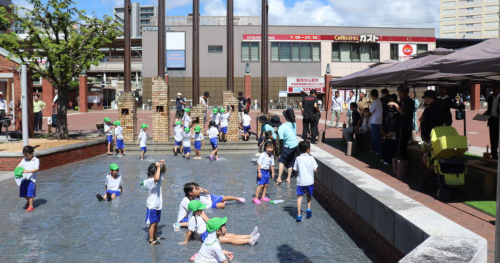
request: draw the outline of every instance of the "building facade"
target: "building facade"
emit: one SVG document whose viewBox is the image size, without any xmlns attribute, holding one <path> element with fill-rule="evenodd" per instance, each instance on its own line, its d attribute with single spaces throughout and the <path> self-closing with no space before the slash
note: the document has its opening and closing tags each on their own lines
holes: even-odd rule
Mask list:
<svg viewBox="0 0 500 263">
<path fill-rule="evenodd" d="M 153 5 L 140 5 L 140 3 L 132 3 L 131 6 L 132 10 L 131 11 L 131 37 L 136 38 L 141 37 L 142 33 L 142 27 L 150 24 L 151 17 L 157 17 L 158 13 L 157 6 Z M 123 6 L 118 7 L 114 7 L 113 18 L 114 22 L 120 25 L 116 28 L 124 32 L 124 13 L 125 11 Z"/>
<path fill-rule="evenodd" d="M 500 0 L 441 0 L 440 5 L 440 36 L 443 38 L 496 38 L 500 36 L 499 12 L 500 8 Z"/>
<path fill-rule="evenodd" d="M 280 93 L 287 92 L 288 102 L 300 99 L 300 90 L 307 91 L 313 87 L 317 87 L 321 96 L 324 94 L 324 78 L 329 63 L 333 78 L 345 76 L 363 69 L 374 63 L 390 59 L 399 60 L 409 59 L 411 55 L 434 49 L 436 45 L 435 30 L 431 28 L 424 29 L 416 28 L 337 27 L 315 26 L 269 26 L 269 99 L 276 101 Z M 222 104 L 222 93 L 226 88 L 226 26 L 205 26 L 201 25 L 200 30 L 200 93 L 210 91 L 210 105 Z M 180 26 L 167 27 L 166 57 L 171 95 L 180 92 L 190 100 L 192 96 L 192 26 Z M 234 88 L 235 92 L 244 91 L 245 66 L 249 63 L 252 85 L 251 96 L 253 100 L 260 100 L 260 91 L 261 45 L 260 26 L 234 26 L 234 67 L 235 77 Z M 143 83 L 143 101 L 149 100 L 151 95 L 150 79 L 157 73 L 157 27 L 147 27 L 143 33 L 142 45 L 143 51 L 142 75 Z"/>
</svg>

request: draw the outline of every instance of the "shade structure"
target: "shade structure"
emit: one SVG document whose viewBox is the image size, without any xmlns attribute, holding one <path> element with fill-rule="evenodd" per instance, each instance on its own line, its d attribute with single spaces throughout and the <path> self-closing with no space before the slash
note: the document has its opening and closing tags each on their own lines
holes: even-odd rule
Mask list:
<svg viewBox="0 0 500 263">
<path fill-rule="evenodd" d="M 407 72 L 413 68 L 428 64 L 442 57 L 450 54 L 454 52 L 453 50 L 442 48 L 438 48 L 433 50 L 422 53 L 409 60 L 403 61 L 378 71 L 367 74 L 360 75 L 357 79 L 358 85 L 368 87 L 392 86 L 405 84 L 407 80 Z"/>
<path fill-rule="evenodd" d="M 337 79 L 333 80 L 330 81 L 329 86 L 336 87 L 357 87 L 357 78 L 362 75 L 369 74 L 383 69 L 398 63 L 398 61 L 392 60 L 387 60 L 373 64 L 368 68 Z"/>
<path fill-rule="evenodd" d="M 432 85 L 455 84 L 470 84 L 495 81 L 500 81 L 500 38 L 494 38 L 458 51 L 438 59 L 430 63 L 424 65 L 420 65 L 409 70 L 407 74 L 407 82 L 417 85 Z"/>
</svg>

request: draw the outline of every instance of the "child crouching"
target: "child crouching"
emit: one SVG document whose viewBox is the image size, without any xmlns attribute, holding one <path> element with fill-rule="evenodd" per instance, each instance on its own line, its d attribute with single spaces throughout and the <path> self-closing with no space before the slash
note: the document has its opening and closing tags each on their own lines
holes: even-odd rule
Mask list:
<svg viewBox="0 0 500 263">
<path fill-rule="evenodd" d="M 124 192 L 122 187 L 122 183 L 121 176 L 117 173 L 119 173 L 119 167 L 118 165 L 113 163 L 109 166 L 110 172 L 111 173 L 106 176 L 105 186 L 106 190 L 104 194 L 103 195 L 97 194 L 96 196 L 99 201 L 106 201 L 104 200 L 110 201 L 121 195 Z"/>
</svg>

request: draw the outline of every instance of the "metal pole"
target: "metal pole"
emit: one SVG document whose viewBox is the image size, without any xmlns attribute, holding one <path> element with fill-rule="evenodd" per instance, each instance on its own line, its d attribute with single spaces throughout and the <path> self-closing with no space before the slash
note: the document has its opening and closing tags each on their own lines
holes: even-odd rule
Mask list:
<svg viewBox="0 0 500 263">
<path fill-rule="evenodd" d="M 17 130 L 16 129 L 16 121 L 15 121 L 16 119 L 15 114 L 16 116 L 15 110 L 16 112 L 15 107 L 15 90 L 13 80 L 11 86 L 12 91 L 11 100 L 14 101 L 13 105 L 14 105 L 11 113 L 13 116 L 13 131 Z"/>
<path fill-rule="evenodd" d="M 234 21 L 233 16 L 233 0 L 227 0 L 227 19 L 226 23 L 227 33 L 227 63 L 226 86 L 226 90 L 234 92 L 234 29 L 233 25 Z"/>
<path fill-rule="evenodd" d="M 199 76 L 199 0 L 193 0 L 193 53 L 192 62 L 193 66 L 192 71 L 192 86 L 193 102 L 193 106 L 196 106 L 199 102 L 199 83 L 200 85 Z"/>
<path fill-rule="evenodd" d="M 124 24 L 124 92 L 131 92 L 131 29 L 130 25 L 131 15 L 131 0 L 125 0 Z"/>
<path fill-rule="evenodd" d="M 463 113 L 464 121 L 464 136 L 467 136 L 466 127 L 466 110 L 465 107 L 463 111 L 464 115 Z M 465 87 L 467 86 L 463 85 L 463 93 L 461 94 L 464 94 L 464 100 L 465 98 Z"/>
<path fill-rule="evenodd" d="M 166 48 L 165 47 L 166 43 L 165 36 L 165 0 L 158 0 L 158 76 L 162 78 L 166 77 L 165 76 L 165 69 L 166 63 L 165 65 L 166 56 L 165 52 Z"/>
<path fill-rule="evenodd" d="M 268 105 L 269 101 L 268 86 L 268 59 L 269 61 L 268 54 L 268 11 L 269 7 L 267 1 L 268 0 L 262 0 L 262 15 L 261 36 L 262 40 L 261 55 L 261 112 L 264 114 L 268 114 Z"/>
<path fill-rule="evenodd" d="M 28 140 L 29 136 L 28 115 L 28 99 L 27 94 L 28 96 L 27 71 L 27 67 L 26 65 L 22 65 L 21 70 L 21 81 L 22 103 L 22 128 L 23 146 L 25 146 L 29 145 L 29 141 Z"/>
</svg>

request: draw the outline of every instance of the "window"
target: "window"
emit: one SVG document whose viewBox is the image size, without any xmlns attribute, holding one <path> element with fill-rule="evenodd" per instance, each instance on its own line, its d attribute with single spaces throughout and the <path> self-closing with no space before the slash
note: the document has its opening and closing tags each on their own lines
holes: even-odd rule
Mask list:
<svg viewBox="0 0 500 263">
<path fill-rule="evenodd" d="M 417 54 L 423 53 L 428 51 L 428 45 L 426 44 L 417 44 Z"/>
<path fill-rule="evenodd" d="M 242 45 L 242 61 L 259 61 L 259 43 L 257 42 L 243 42 Z"/>
<path fill-rule="evenodd" d="M 393 60 L 398 60 L 398 44 L 391 44 L 390 47 L 390 59 Z"/>
<path fill-rule="evenodd" d="M 340 61 L 340 44 L 335 44 L 335 42 L 332 46 L 332 60 L 333 62 Z"/>
<path fill-rule="evenodd" d="M 344 62 L 349 61 L 357 62 L 362 61 L 360 62 L 365 62 L 380 61 L 380 51 L 379 44 L 365 44 L 351 43 L 353 44 L 345 43 L 332 43 L 332 61 L 340 61 Z"/>
<path fill-rule="evenodd" d="M 274 61 L 304 61 L 302 62 L 320 61 L 320 43 L 316 43 L 282 42 L 271 42 L 271 60 Z"/>
<path fill-rule="evenodd" d="M 499 5 L 496 5 L 492 6 L 486 6 L 485 9 L 486 12 L 499 11 L 499 7 L 500 7 Z"/>
<path fill-rule="evenodd" d="M 208 53 L 222 53 L 223 51 L 223 46 L 221 45 L 209 45 L 208 48 Z"/>
</svg>

